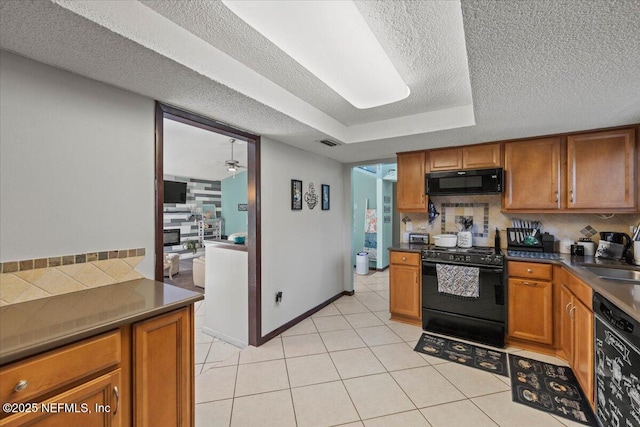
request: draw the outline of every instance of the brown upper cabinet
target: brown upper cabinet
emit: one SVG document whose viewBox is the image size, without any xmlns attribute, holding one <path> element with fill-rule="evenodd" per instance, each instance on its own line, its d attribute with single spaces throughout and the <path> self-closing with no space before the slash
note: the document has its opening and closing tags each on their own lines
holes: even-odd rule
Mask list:
<svg viewBox="0 0 640 427">
<path fill-rule="evenodd" d="M 501 152 L 499 143 L 485 144 L 473 145 L 456 148 L 430 150 L 429 155 L 429 169 L 431 172 L 464 169 L 477 169 L 501 167 Z"/>
<path fill-rule="evenodd" d="M 637 139 L 639 126 L 628 127 L 511 141 L 472 145 L 453 148 L 397 153 L 398 167 L 397 200 L 398 210 L 404 212 L 426 212 L 428 203 L 425 191 L 425 173 L 451 170 L 492 168 L 503 166 L 505 175 L 505 189 L 502 199 L 502 211 L 521 212 L 589 212 L 612 213 L 639 212 L 640 204 L 638 166 L 640 159 Z"/>
<path fill-rule="evenodd" d="M 560 152 L 561 148 L 561 139 L 557 137 L 523 141 L 509 142 L 505 144 L 505 190 L 503 196 L 503 209 L 508 210 L 527 210 L 538 209 L 551 210 L 560 208 L 561 168 Z"/>
<path fill-rule="evenodd" d="M 637 190 L 635 129 L 627 128 L 569 135 L 564 143 L 564 137 L 553 137 L 505 143 L 505 191 L 503 197 L 503 211 L 592 211 L 616 212 L 635 211 L 638 202 Z"/>
<path fill-rule="evenodd" d="M 398 172 L 397 179 L 397 207 L 400 212 L 426 212 L 427 208 L 427 198 L 425 188 L 425 178 L 427 153 L 424 151 L 415 152 L 397 153 L 397 168 Z"/>
<path fill-rule="evenodd" d="M 615 130 L 574 135 L 568 136 L 567 141 L 567 199 L 567 208 L 572 209 L 588 209 L 592 208 L 613 209 L 635 208 L 637 204 L 637 184 L 635 159 L 636 153 L 635 134 L 634 129 Z"/>
</svg>

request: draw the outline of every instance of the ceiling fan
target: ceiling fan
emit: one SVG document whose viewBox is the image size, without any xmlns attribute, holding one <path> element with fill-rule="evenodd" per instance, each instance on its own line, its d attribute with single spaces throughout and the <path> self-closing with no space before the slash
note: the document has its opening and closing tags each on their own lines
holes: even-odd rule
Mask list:
<svg viewBox="0 0 640 427">
<path fill-rule="evenodd" d="M 232 138 L 229 141 L 231 145 L 231 159 L 224 162 L 224 164 L 229 172 L 235 172 L 240 168 L 245 168 L 246 170 L 246 166 L 242 165 L 241 165 L 239 161 L 234 159 L 233 150 L 234 144 L 236 140 Z"/>
</svg>

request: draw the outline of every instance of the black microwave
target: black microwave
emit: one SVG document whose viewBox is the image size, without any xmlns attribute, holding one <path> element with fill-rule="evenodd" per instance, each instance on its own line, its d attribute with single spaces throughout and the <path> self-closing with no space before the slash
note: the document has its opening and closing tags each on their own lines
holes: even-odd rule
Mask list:
<svg viewBox="0 0 640 427">
<path fill-rule="evenodd" d="M 503 168 L 493 168 L 491 169 L 467 170 L 439 172 L 435 172 L 426 174 L 426 193 L 431 196 L 436 195 L 454 195 L 477 194 L 500 194 L 503 190 Z"/>
</svg>

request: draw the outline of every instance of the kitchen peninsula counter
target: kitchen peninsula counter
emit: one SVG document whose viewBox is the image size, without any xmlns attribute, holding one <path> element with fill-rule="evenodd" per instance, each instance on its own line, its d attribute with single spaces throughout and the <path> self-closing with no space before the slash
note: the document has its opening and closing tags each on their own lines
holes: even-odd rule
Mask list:
<svg viewBox="0 0 640 427">
<path fill-rule="evenodd" d="M 248 345 L 249 314 L 248 309 L 248 255 L 247 246 L 226 241 L 215 241 L 205 240 L 205 292 L 207 296 L 205 317 L 203 327 L 204 333 L 222 340 L 242 349 Z"/>
<path fill-rule="evenodd" d="M 115 329 L 121 326 L 145 320 L 192 304 L 203 299 L 203 295 L 174 286 L 148 279 L 138 279 L 129 281 L 0 307 L 0 366 L 30 356 Z"/>
</svg>

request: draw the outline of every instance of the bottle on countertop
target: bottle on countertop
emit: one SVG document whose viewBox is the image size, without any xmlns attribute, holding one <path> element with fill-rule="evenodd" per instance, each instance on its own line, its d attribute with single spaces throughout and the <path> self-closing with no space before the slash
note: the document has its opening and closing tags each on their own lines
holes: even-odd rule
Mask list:
<svg viewBox="0 0 640 427">
<path fill-rule="evenodd" d="M 500 233 L 498 227 L 496 227 L 495 231 L 494 246 L 494 250 L 496 254 L 502 253 L 501 252 L 501 242 Z"/>
</svg>

